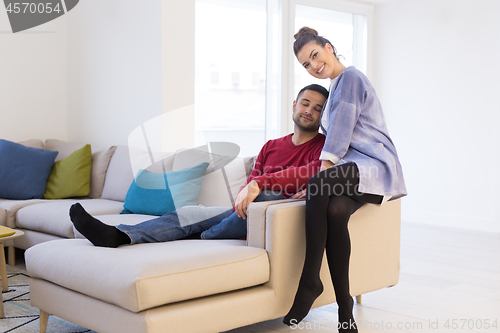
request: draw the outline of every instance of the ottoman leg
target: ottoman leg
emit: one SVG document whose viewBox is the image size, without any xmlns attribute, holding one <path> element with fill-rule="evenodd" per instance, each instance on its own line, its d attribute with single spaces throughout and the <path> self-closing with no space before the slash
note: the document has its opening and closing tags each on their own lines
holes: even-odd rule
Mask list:
<svg viewBox="0 0 500 333">
<path fill-rule="evenodd" d="M 356 298 L 356 302 L 357 304 L 361 304 L 361 295 L 357 295 Z"/>
<path fill-rule="evenodd" d="M 48 320 L 49 319 L 49 315 L 48 313 L 43 311 L 44 310 L 40 310 L 40 333 L 45 333 L 46 331 Z"/>
</svg>

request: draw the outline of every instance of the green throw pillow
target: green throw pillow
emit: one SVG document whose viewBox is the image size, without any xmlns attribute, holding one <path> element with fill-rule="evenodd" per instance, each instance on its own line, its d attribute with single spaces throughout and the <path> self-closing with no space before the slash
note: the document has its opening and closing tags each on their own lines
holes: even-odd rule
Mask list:
<svg viewBox="0 0 500 333">
<path fill-rule="evenodd" d="M 83 147 L 75 151 L 67 157 L 55 163 L 54 164 L 47 182 L 44 199 L 60 199 L 74 197 L 81 197 L 89 195 L 90 191 L 90 185 L 92 161 L 92 157 L 91 146 L 88 144 Z"/>
</svg>

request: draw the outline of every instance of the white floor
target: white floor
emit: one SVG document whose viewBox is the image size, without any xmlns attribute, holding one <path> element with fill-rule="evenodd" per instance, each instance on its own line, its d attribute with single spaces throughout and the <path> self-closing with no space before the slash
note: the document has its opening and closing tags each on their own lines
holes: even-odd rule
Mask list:
<svg viewBox="0 0 500 333">
<path fill-rule="evenodd" d="M 363 295 L 361 304 L 355 304 L 354 315 L 358 323 L 359 332 L 448 332 L 452 333 L 471 332 L 500 332 L 500 234 L 492 234 L 416 224 L 403 223 L 401 242 L 401 267 L 399 283 L 395 286 Z M 229 333 L 306 332 L 336 332 L 337 308 L 336 303 L 312 310 L 299 327 L 289 328 L 281 323 L 282 318 L 233 330 Z"/>
</svg>

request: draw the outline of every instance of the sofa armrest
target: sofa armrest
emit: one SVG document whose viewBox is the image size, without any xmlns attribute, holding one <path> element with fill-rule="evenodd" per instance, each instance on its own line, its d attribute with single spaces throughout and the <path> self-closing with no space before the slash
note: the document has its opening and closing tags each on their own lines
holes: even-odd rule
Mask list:
<svg viewBox="0 0 500 333">
<path fill-rule="evenodd" d="M 0 225 L 3 226 L 7 226 L 7 210 L 1 207 L 0 208 Z"/>
<path fill-rule="evenodd" d="M 283 316 L 291 306 L 298 284 L 301 273 L 305 255 L 305 200 L 285 200 L 253 203 L 249 205 L 247 244 L 251 246 L 265 248 L 268 253 L 271 270 L 271 277 L 267 285 L 273 289 L 277 297 L 276 312 L 275 317 Z M 400 249 L 400 214 L 401 200 L 395 200 L 380 205 L 366 204 L 352 215 L 348 226 L 351 238 L 350 287 L 351 296 L 355 296 L 397 284 L 399 277 Z M 312 306 L 315 307 L 335 302 L 335 297 L 327 263 L 324 255 L 320 276 L 325 290 Z"/>
<path fill-rule="evenodd" d="M 285 199 L 281 200 L 277 200 L 258 202 L 254 202 L 250 203 L 248 207 L 247 218 L 247 246 L 249 246 L 261 248 L 265 248 L 266 210 L 271 206 L 279 204 L 288 204 L 300 202 L 305 205 L 305 199 Z"/>
</svg>

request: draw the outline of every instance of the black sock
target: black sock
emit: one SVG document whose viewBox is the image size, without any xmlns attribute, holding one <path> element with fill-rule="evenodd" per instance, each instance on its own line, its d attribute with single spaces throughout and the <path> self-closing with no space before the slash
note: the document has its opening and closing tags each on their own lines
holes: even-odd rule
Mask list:
<svg viewBox="0 0 500 333">
<path fill-rule="evenodd" d="M 351 296 L 350 305 L 348 301 L 339 306 L 338 315 L 338 329 L 339 333 L 358 333 L 357 326 L 352 311 L 354 302 Z"/>
<path fill-rule="evenodd" d="M 299 283 L 299 287 L 294 300 L 292 307 L 288 313 L 284 318 L 283 323 L 289 326 L 298 324 L 308 313 L 317 297 L 323 292 L 323 286 L 320 279 L 313 279 L 313 282 L 303 282 Z"/>
<path fill-rule="evenodd" d="M 79 202 L 73 205 L 72 205 L 69 212 L 70 217 L 76 229 L 96 246 L 117 248 L 119 245 L 130 244 L 130 238 L 124 233 L 116 228 L 117 227 L 107 225 L 96 219 L 86 212 Z"/>
</svg>

